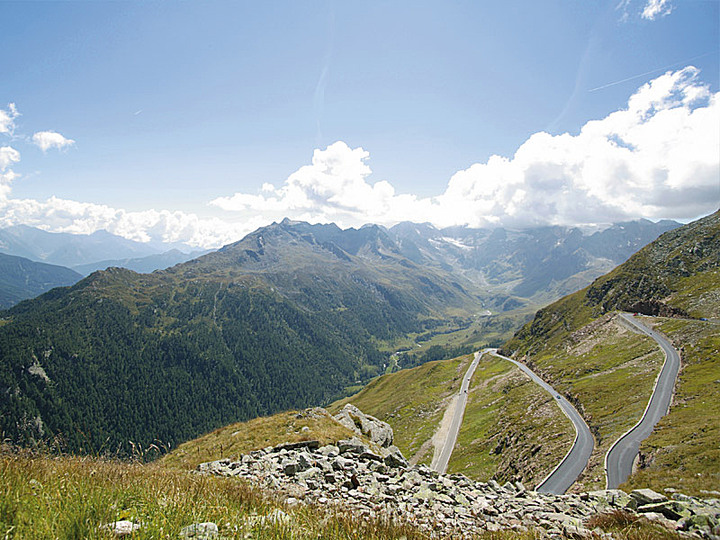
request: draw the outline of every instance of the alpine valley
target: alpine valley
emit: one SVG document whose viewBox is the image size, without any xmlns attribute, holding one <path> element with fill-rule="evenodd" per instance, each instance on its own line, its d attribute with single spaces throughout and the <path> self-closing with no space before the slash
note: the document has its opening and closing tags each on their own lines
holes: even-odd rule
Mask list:
<svg viewBox="0 0 720 540">
<path fill-rule="evenodd" d="M 14 442 L 60 439 L 64 448 L 75 451 L 129 451 L 131 441 L 146 447 L 155 441 L 173 445 L 225 424 L 297 407 L 325 404 L 383 372 L 472 351 L 482 345 L 503 343 L 541 304 L 586 284 L 677 223 L 640 221 L 619 224 L 588 235 L 574 228 L 548 227 L 520 231 L 456 228 L 440 230 L 426 224 L 402 223 L 390 229 L 372 225 L 344 231 L 334 225 L 312 225 L 287 220 L 259 229 L 238 242 L 188 262 L 146 275 L 117 267 L 95 273 L 69 288 L 58 288 L 1 314 L 0 355 L 3 359 L 0 428 Z M 58 235 L 21 227 L 1 231 L 6 251 L 68 264 L 107 258 L 110 251 L 125 256 L 147 256 L 149 247 L 100 233 L 88 236 Z"/>
<path fill-rule="evenodd" d="M 451 229 L 404 223 L 390 229 L 371 225 L 356 229 L 285 221 L 267 226 L 220 250 L 149 275 L 112 267 L 3 311 L 0 332 L 2 428 L 6 438 L 1 454 L 0 523 L 28 538 L 58 537 L 291 538 L 669 539 L 719 537 L 720 503 L 718 318 L 720 314 L 720 211 L 689 224 L 637 222 L 619 224 L 593 234 L 557 227 L 522 231 Z M 640 444 L 639 455 L 619 489 L 607 489 L 609 450 L 645 416 L 665 362 L 656 335 L 667 336 L 681 356 L 669 410 Z M 591 434 L 589 454 L 567 492 L 540 489 L 572 452 L 578 427 L 561 404 L 573 405 Z M 446 468 L 437 464 L 458 406 L 465 408 Z M 530 367 L 552 386 L 551 393 L 525 376 L 520 367 Z M 558 299 L 560 292 L 585 287 Z"/>
</svg>

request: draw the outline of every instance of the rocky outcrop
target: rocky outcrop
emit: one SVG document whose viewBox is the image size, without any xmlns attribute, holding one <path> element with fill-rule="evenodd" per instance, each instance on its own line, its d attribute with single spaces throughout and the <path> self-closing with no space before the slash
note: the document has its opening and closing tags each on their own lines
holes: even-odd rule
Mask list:
<svg viewBox="0 0 720 540">
<path fill-rule="evenodd" d="M 393 431 L 389 424 L 374 417 L 365 414 L 352 404 L 347 404 L 339 413 L 334 416 L 334 419 L 344 426 L 358 434 L 368 437 L 372 442 L 382 447 L 390 447 L 393 443 Z"/>
<path fill-rule="evenodd" d="M 679 317 L 683 318 L 688 317 L 688 313 L 684 310 L 676 307 L 670 306 L 658 300 L 649 300 L 647 301 L 638 301 L 622 307 L 624 311 L 639 313 L 650 316 L 669 317 Z"/>
<path fill-rule="evenodd" d="M 702 500 L 674 493 L 673 500 L 650 490 L 637 490 L 628 494 L 618 489 L 567 495 L 542 494 L 527 489 L 520 483 L 475 482 L 462 475 L 442 475 L 425 466 L 411 467 L 397 449 L 376 453 L 357 438 L 320 447 L 312 443 L 298 449 L 282 445 L 252 452 L 233 460 L 227 459 L 201 464 L 198 469 L 200 473 L 242 478 L 275 490 L 285 496 L 289 506 L 312 504 L 343 512 L 350 512 L 362 518 L 380 518 L 413 525 L 425 531 L 430 537 L 467 538 L 485 531 L 538 529 L 548 538 L 613 538 L 608 534 L 589 530 L 588 519 L 602 513 L 620 510 L 655 521 L 689 538 L 720 538 L 720 499 Z"/>
</svg>

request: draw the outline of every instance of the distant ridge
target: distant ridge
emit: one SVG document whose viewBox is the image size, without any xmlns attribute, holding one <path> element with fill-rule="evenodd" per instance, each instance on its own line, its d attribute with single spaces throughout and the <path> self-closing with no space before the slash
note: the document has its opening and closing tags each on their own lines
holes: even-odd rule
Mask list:
<svg viewBox="0 0 720 540">
<path fill-rule="evenodd" d="M 196 251 L 189 253 L 185 253 L 176 249 L 161 253 L 137 258 L 113 259 L 73 266 L 73 269 L 81 274 L 86 276 L 98 270 L 104 270 L 111 267 L 122 267 L 140 273 L 147 273 L 168 268 L 177 264 L 182 263 L 206 254 L 209 251 Z"/>
<path fill-rule="evenodd" d="M 720 277 L 717 272 L 720 267 L 720 211 L 665 233 L 611 272 L 595 280 L 589 287 L 566 297 L 539 311 L 533 321 L 520 330 L 514 338 L 504 346 L 504 350 L 522 354 L 580 326 L 613 310 L 638 311 L 648 315 L 687 315 L 695 317 L 720 317 L 720 301 L 717 297 L 717 291 L 720 287 Z"/>
<path fill-rule="evenodd" d="M 167 245 L 159 245 L 129 240 L 102 230 L 89 234 L 54 233 L 23 225 L 11 226 L 0 230 L 0 253 L 24 257 L 35 261 L 71 267 L 93 263 L 100 261 L 144 257 L 161 253 L 181 246 Z"/>
<path fill-rule="evenodd" d="M 60 266 L 34 262 L 25 258 L 7 255 L 0 253 L 0 309 L 8 308 L 23 300 L 35 297 L 55 287 L 72 285 L 81 279 L 81 275 L 71 269 Z"/>
</svg>

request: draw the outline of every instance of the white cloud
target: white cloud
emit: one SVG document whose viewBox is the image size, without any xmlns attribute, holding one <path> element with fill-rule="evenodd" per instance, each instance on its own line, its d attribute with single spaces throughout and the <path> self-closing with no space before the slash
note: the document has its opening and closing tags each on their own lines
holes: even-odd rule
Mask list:
<svg viewBox="0 0 720 540">
<path fill-rule="evenodd" d="M 0 148 L 0 171 L 4 171 L 10 166 L 20 161 L 20 152 L 9 146 L 5 146 Z"/>
<path fill-rule="evenodd" d="M 690 67 L 662 75 L 642 86 L 630 97 L 626 107 L 598 120 L 588 121 L 577 134 L 534 133 L 518 149 L 512 157 L 495 156 L 453 174 L 441 195 L 423 198 L 410 194 L 399 194 L 387 180 L 372 182 L 368 151 L 339 141 L 313 153 L 311 163 L 299 168 L 278 187 L 266 182 L 257 193 L 240 192 L 213 200 L 209 205 L 224 211 L 224 218 L 201 218 L 193 213 L 153 210 L 138 212 L 52 197 L 46 201 L 11 199 L 10 185 L 15 176 L 9 168 L 20 159 L 19 152 L 6 145 L 0 152 L 0 226 L 23 223 L 53 231 L 87 233 L 102 229 L 136 240 L 182 241 L 195 246 L 214 247 L 237 240 L 255 228 L 286 217 L 314 222 L 335 222 L 342 226 L 357 226 L 369 222 L 390 225 L 400 221 L 431 222 L 437 225 L 503 226 L 516 227 L 553 224 L 576 225 L 602 223 L 641 217 L 688 219 L 717 210 L 720 193 L 720 93 L 711 93 L 708 87 L 698 81 L 698 69 Z"/>
<path fill-rule="evenodd" d="M 10 166 L 20 161 L 20 155 L 18 151 L 9 146 L 0 147 L 0 204 L 9 197 L 11 190 L 11 184 L 18 176 L 14 171 L 9 169 Z"/>
<path fill-rule="evenodd" d="M 14 103 L 9 103 L 7 110 L 0 109 L 0 134 L 12 134 L 15 126 L 14 121 L 19 115 L 16 108 Z"/>
<path fill-rule="evenodd" d="M 286 216 L 313 221 L 334 221 L 341 224 L 356 225 L 369 222 L 388 223 L 413 218 L 418 209 L 428 206 L 428 201 L 422 202 L 412 195 L 396 195 L 394 187 L 385 180 L 371 184 L 366 179 L 372 172 L 367 163 L 370 154 L 361 147 L 353 149 L 339 140 L 323 150 L 315 149 L 311 164 L 302 167 L 292 174 L 279 189 L 267 183 L 262 186 L 262 194 L 237 193 L 231 196 L 214 199 L 210 204 L 225 210 L 235 212 L 247 217 L 261 213 L 269 219 L 279 220 Z"/>
<path fill-rule="evenodd" d="M 62 135 L 53 131 L 43 131 L 41 132 L 36 132 L 32 137 L 32 142 L 44 151 L 46 151 L 51 148 L 63 149 L 74 144 L 74 140 L 66 138 Z"/>
<path fill-rule="evenodd" d="M 189 245 L 199 247 L 217 247 L 235 241 L 260 226 L 268 223 L 262 219 L 233 223 L 215 218 L 203 219 L 194 214 L 176 211 L 156 210 L 132 212 L 103 205 L 74 201 L 52 197 L 45 201 L 40 201 L 29 199 L 9 199 L 3 200 L 0 196 L 0 227 L 23 224 L 54 232 L 63 232 L 79 234 L 87 234 L 103 229 L 126 238 L 144 242 L 152 240 L 167 242 L 183 242 Z"/>
<path fill-rule="evenodd" d="M 11 183 L 19 176 L 12 170 L 8 168 L 20 161 L 20 154 L 15 148 L 8 146 L 2 146 L 0 149 L 0 204 L 9 197 L 11 190 Z M 19 116 L 14 103 L 10 103 L 6 110 L 0 109 L 0 134 L 4 134 L 12 136 L 15 128 L 14 120 Z"/>
<path fill-rule="evenodd" d="M 210 204 L 245 217 L 263 215 L 269 220 L 286 216 L 313 221 L 335 221 L 343 225 L 357 225 L 368 222 L 391 224 L 402 220 L 429 221 L 441 226 L 459 225 L 484 226 L 499 224 L 515 226 L 594 223 L 641 217 L 656 218 L 668 217 L 690 218 L 715 210 L 720 196 L 720 120 L 718 97 L 697 81 L 698 70 L 692 66 L 675 72 L 669 72 L 644 85 L 629 99 L 627 107 L 602 119 L 588 122 L 577 135 L 536 133 L 521 146 L 512 158 L 493 156 L 485 163 L 478 163 L 453 175 L 443 193 L 437 197 L 419 199 L 413 195 L 396 194 L 392 185 L 385 181 L 370 183 L 369 153 L 361 148 L 352 149 L 343 142 L 337 142 L 324 150 L 315 150 L 311 164 L 300 168 L 279 189 L 267 183 L 260 194 L 239 193 L 213 200 Z"/>
<path fill-rule="evenodd" d="M 652 21 L 659 17 L 663 17 L 670 14 L 672 11 L 673 7 L 670 0 L 648 0 L 641 14 L 642 18 Z"/>
<path fill-rule="evenodd" d="M 0 151 L 0 227 L 23 224 L 54 232 L 89 233 L 102 229 L 127 238 L 142 241 L 158 240 L 168 242 L 184 242 L 192 246 L 215 247 L 237 240 L 249 232 L 266 223 L 261 219 L 232 223 L 215 218 L 203 219 L 191 213 L 152 210 L 140 212 L 132 212 L 107 206 L 52 197 L 45 201 L 11 198 L 12 183 L 20 176 L 9 168 L 20 161 L 20 153 L 12 146 L 1 146 Z M 51 148 L 64 149 L 75 142 L 53 131 L 44 131 L 33 134 L 32 142 L 45 151 Z M 0 110 L 0 133 L 13 136 L 14 120 L 19 115 L 14 105 L 10 104 L 7 111 Z"/>
<path fill-rule="evenodd" d="M 575 224 L 601 222 L 640 217 L 657 218 L 664 217 L 691 218 L 716 209 L 720 194 L 720 131 L 718 94 L 711 95 L 706 87 L 696 83 L 697 69 L 691 67 L 675 72 L 669 72 L 640 88 L 630 99 L 626 109 L 612 113 L 602 120 L 588 122 L 578 135 L 536 133 L 520 147 L 512 160 L 497 157 L 458 173 L 452 178 L 445 194 L 438 198 L 441 205 L 456 204 L 470 223 L 481 224 L 486 217 L 473 212 L 473 208 L 481 208 L 499 222 L 510 224 L 554 223 Z"/>
</svg>

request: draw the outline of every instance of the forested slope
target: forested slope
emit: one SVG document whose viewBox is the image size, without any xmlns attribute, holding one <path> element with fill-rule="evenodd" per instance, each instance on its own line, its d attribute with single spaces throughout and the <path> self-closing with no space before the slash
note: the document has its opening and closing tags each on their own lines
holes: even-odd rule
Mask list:
<svg viewBox="0 0 720 540">
<path fill-rule="evenodd" d="M 172 445 L 225 424 L 283 410 L 325 403 L 345 387 L 378 374 L 387 357 L 377 351 L 377 342 L 405 332 L 432 328 L 433 321 L 453 310 L 478 309 L 479 301 L 462 283 L 420 268 L 393 251 L 378 228 L 345 231 L 285 222 L 264 228 L 219 252 L 146 276 L 118 268 L 96 273 L 68 289 L 57 289 L 4 313 L 0 329 L 0 428 L 7 438 L 26 444 L 58 436 L 69 450 L 126 450 L 130 441 L 146 446 L 156 439 Z"/>
</svg>

